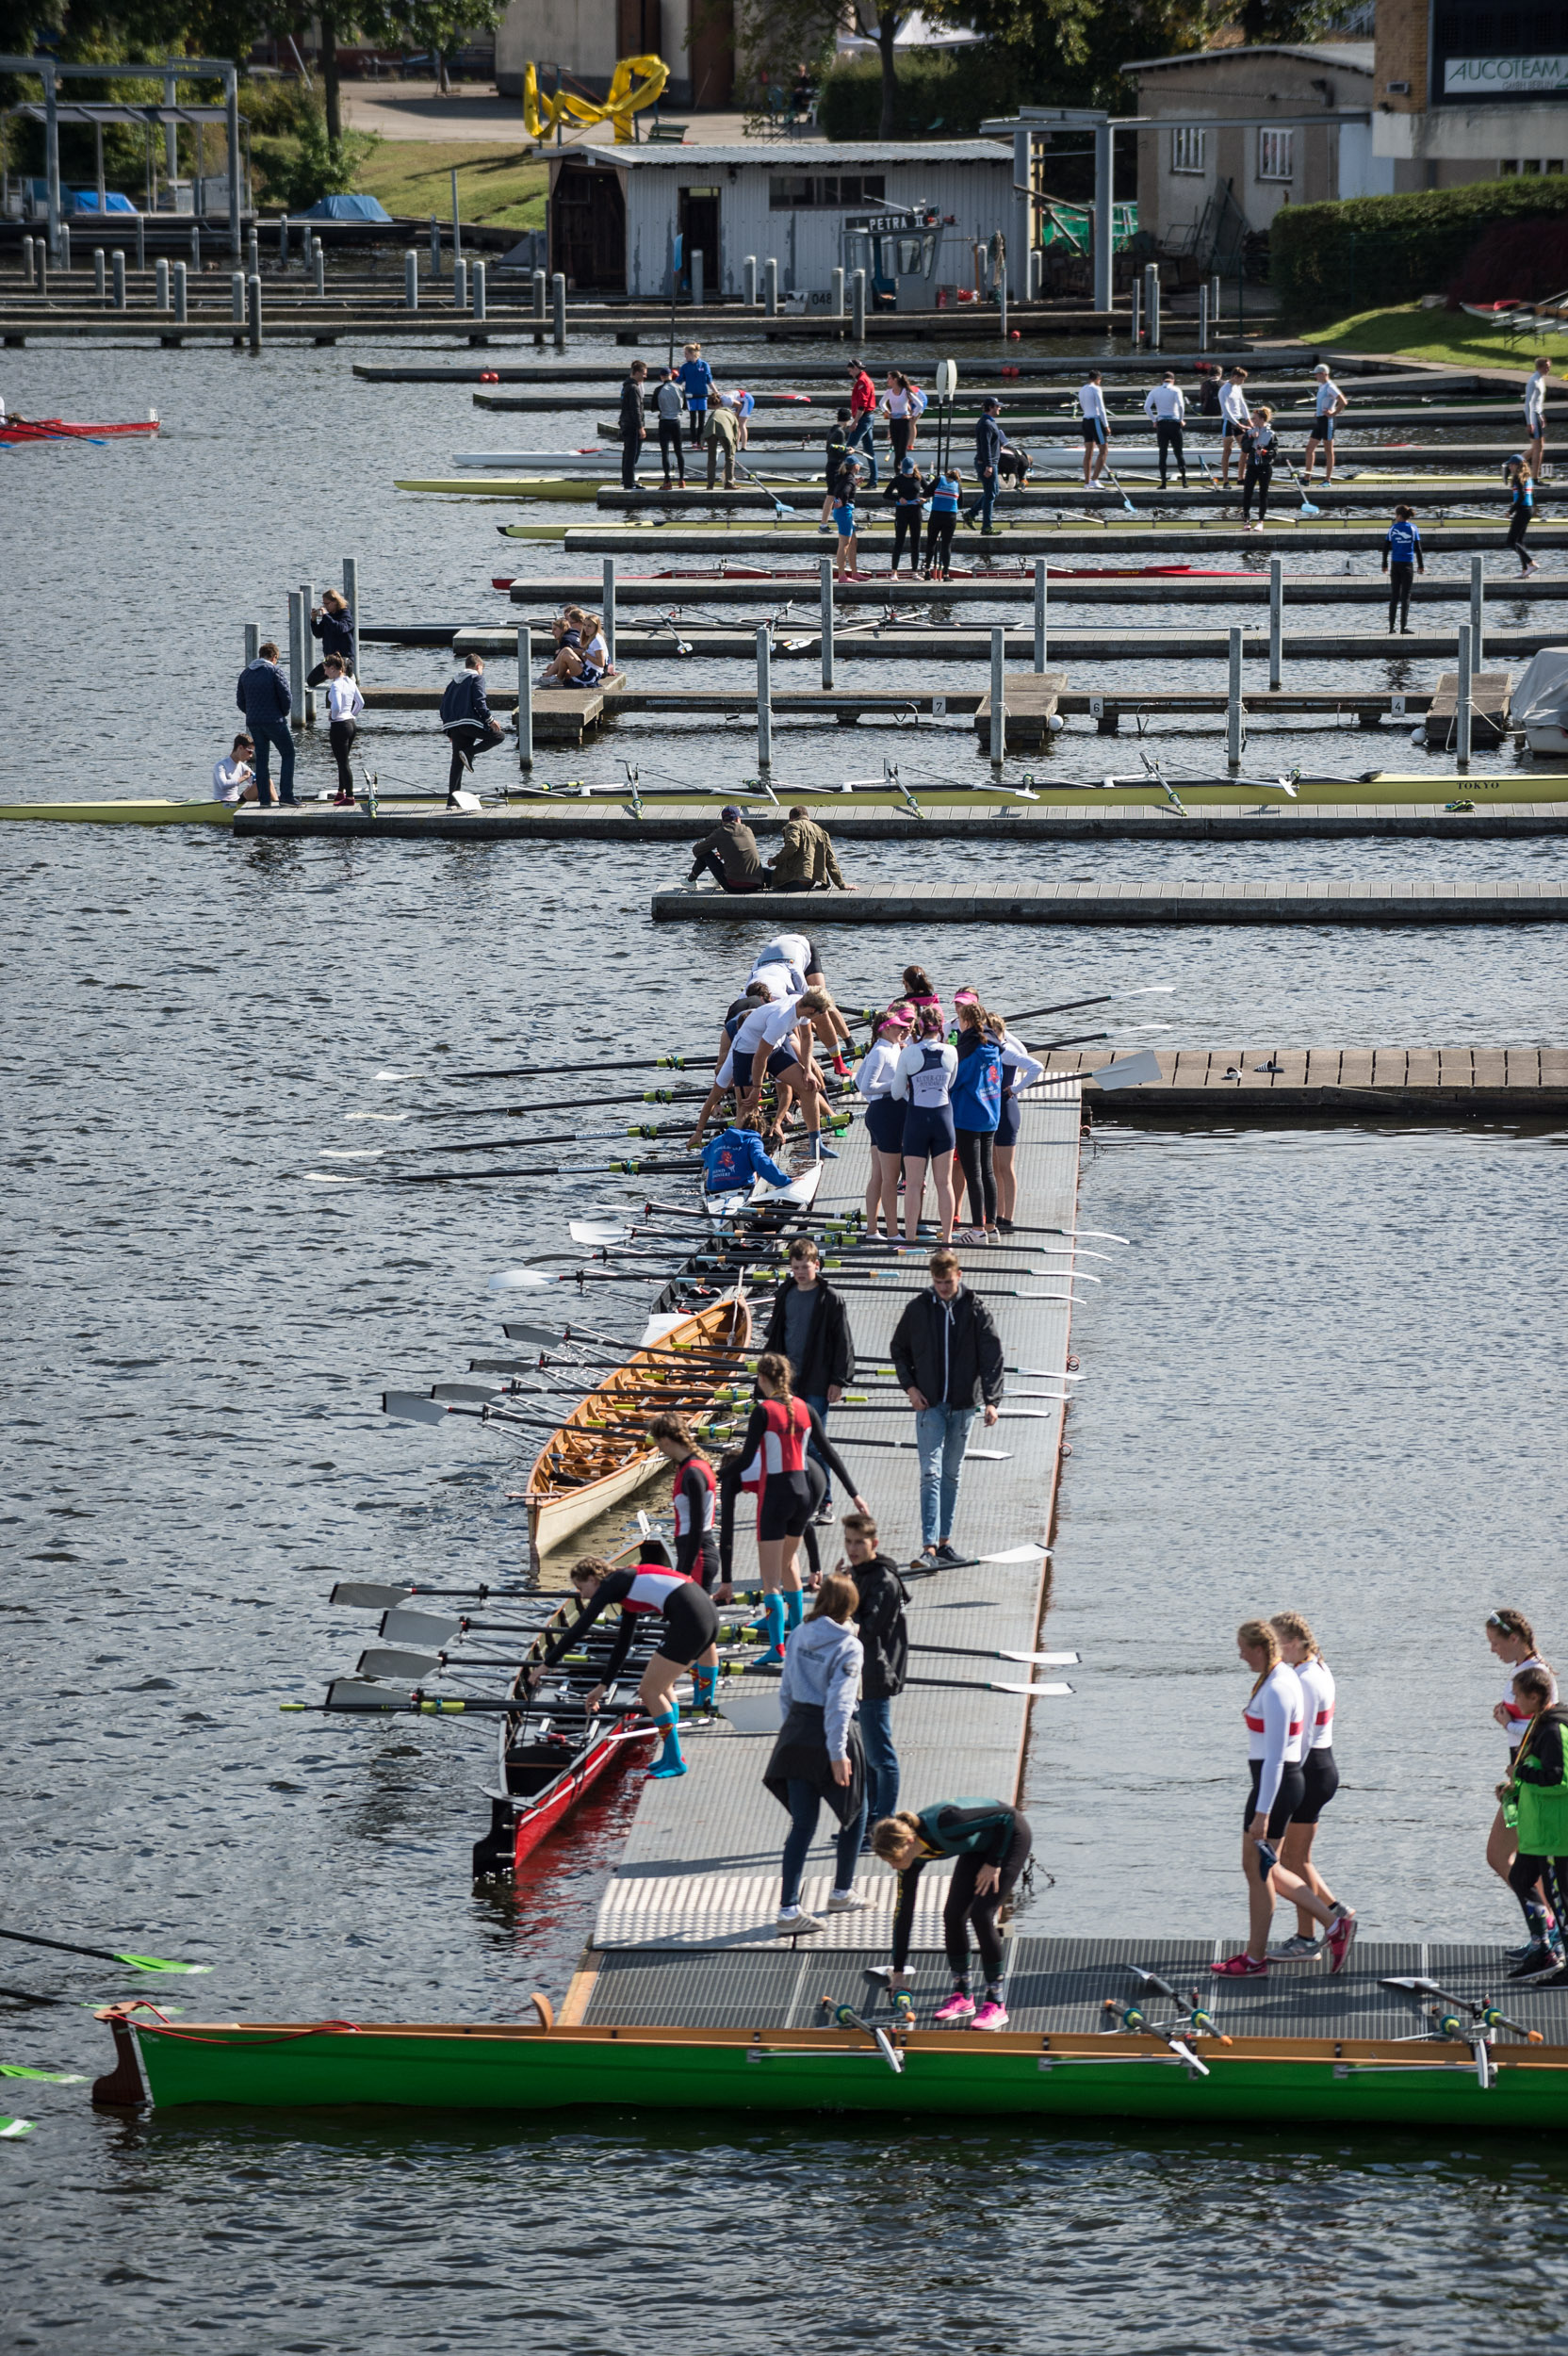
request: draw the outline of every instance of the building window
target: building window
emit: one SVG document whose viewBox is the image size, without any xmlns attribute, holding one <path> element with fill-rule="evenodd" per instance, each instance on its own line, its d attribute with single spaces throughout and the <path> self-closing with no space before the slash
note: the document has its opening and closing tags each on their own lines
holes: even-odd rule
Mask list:
<svg viewBox="0 0 1568 2356">
<path fill-rule="evenodd" d="M 1171 133 L 1171 172 L 1180 174 L 1203 174 L 1206 170 L 1206 154 L 1207 135 L 1204 130 L 1192 126 L 1180 126 Z"/>
<path fill-rule="evenodd" d="M 885 174 L 876 173 L 824 173 L 820 174 L 772 174 L 769 183 L 769 210 L 784 210 L 854 207 L 885 200 Z"/>
<path fill-rule="evenodd" d="M 1518 158 L 1506 158 L 1500 160 L 1498 168 L 1499 176 L 1504 177 L 1518 176 L 1520 167 Z"/>
<path fill-rule="evenodd" d="M 1259 181 L 1289 183 L 1294 178 L 1294 132 L 1286 129 L 1264 128 L 1259 132 L 1258 176 Z"/>
</svg>

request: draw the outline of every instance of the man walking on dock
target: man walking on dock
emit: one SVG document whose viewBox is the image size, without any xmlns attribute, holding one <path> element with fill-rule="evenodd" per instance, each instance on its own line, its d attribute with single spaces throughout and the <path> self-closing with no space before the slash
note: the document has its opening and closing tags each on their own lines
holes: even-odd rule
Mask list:
<svg viewBox="0 0 1568 2356">
<path fill-rule="evenodd" d="M 916 1567 L 942 1567 L 959 1562 L 951 1538 L 968 1435 L 978 1410 L 988 1427 L 995 1423 L 1004 1385 L 1003 1347 L 988 1309 L 962 1283 L 960 1263 L 952 1250 L 940 1249 L 930 1257 L 931 1288 L 916 1295 L 902 1315 L 890 1344 L 896 1377 L 916 1413 L 923 1547 Z"/>
<path fill-rule="evenodd" d="M 739 806 L 726 806 L 720 823 L 692 847 L 693 865 L 686 881 L 694 884 L 705 871 L 711 875 L 725 892 L 739 893 L 769 889 L 770 878 L 762 864 L 754 833 L 744 823 Z"/>
<path fill-rule="evenodd" d="M 646 437 L 644 417 L 644 388 L 648 369 L 642 360 L 634 360 L 620 389 L 619 425 L 622 447 L 621 481 L 624 490 L 637 488 L 637 465 L 643 444 Z"/>
<path fill-rule="evenodd" d="M 846 364 L 852 379 L 850 395 L 851 427 L 848 438 L 851 448 L 864 450 L 868 463 L 868 488 L 875 489 L 877 481 L 877 466 L 874 435 L 878 399 L 874 381 L 861 362 L 852 360 Z"/>
<path fill-rule="evenodd" d="M 236 706 L 244 713 L 255 750 L 254 766 L 258 806 L 270 808 L 273 802 L 269 765 L 270 749 L 275 747 L 280 757 L 279 795 L 283 807 L 296 806 L 293 789 L 295 750 L 292 734 L 287 725 L 292 709 L 289 686 L 279 665 L 279 649 L 274 642 L 262 642 L 256 659 L 242 671 L 237 688 Z"/>
</svg>

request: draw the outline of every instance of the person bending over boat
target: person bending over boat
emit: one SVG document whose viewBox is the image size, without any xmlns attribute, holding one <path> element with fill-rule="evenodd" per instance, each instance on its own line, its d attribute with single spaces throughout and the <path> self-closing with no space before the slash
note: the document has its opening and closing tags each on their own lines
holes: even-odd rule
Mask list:
<svg viewBox="0 0 1568 2356">
<path fill-rule="evenodd" d="M 791 1098 L 798 1099 L 806 1122 L 808 1146 L 814 1159 L 837 1159 L 837 1151 L 822 1142 L 822 1123 L 826 1105 L 826 1090 L 816 1071 L 813 1041 L 819 1038 L 833 1051 L 838 1046 L 832 1020 L 838 1012 L 825 989 L 811 989 L 793 1001 L 768 1001 L 746 1017 L 736 1033 L 728 1076 L 722 1067 L 718 1078 L 732 1077 L 737 1090 L 738 1117 L 758 1118 L 765 1078 L 774 1079 L 776 1095 L 776 1123 L 781 1132 Z"/>
<path fill-rule="evenodd" d="M 1522 1667 L 1512 1679 L 1513 1696 L 1529 1717 L 1515 1752 L 1510 1776 L 1495 1788 L 1505 1822 L 1511 1817 L 1519 1846 L 1508 1877 L 1526 1917 L 1529 1944 L 1509 1977 L 1549 1986 L 1568 1986 L 1568 1967 L 1560 1946 L 1547 1934 L 1544 1892 L 1561 1925 L 1568 1904 L 1568 1755 L 1563 1744 L 1568 1710 L 1557 1703 L 1555 1682 L 1544 1666 Z"/>
<path fill-rule="evenodd" d="M 1242 1863 L 1249 1892 L 1250 1932 L 1248 1946 L 1212 1968 L 1216 1974 L 1233 1979 L 1266 1975 L 1268 1931 L 1276 1903 L 1282 1899 L 1326 1925 L 1331 1972 L 1341 1971 L 1355 1935 L 1355 1913 L 1337 1902 L 1330 1906 L 1303 1880 L 1279 1864 L 1276 1849 L 1303 1801 L 1305 1789 L 1301 1764 L 1306 1704 L 1300 1678 L 1282 1659 L 1279 1635 L 1269 1622 L 1250 1619 L 1237 1631 L 1238 1653 L 1256 1679 L 1243 1713 L 1249 1736 L 1250 1792 L 1244 1813 Z"/>
<path fill-rule="evenodd" d="M 684 1577 L 699 1580 L 705 1592 L 711 1592 L 719 1571 L 719 1556 L 714 1533 L 717 1484 L 713 1467 L 693 1439 L 683 1415 L 667 1410 L 652 1417 L 648 1433 L 673 1468 L 672 1496 L 676 1546 L 675 1568 Z"/>
<path fill-rule="evenodd" d="M 1551 1667 L 1539 1657 L 1533 1628 L 1522 1612 L 1511 1607 L 1502 1607 L 1489 1614 L 1485 1626 L 1490 1650 L 1509 1669 L 1501 1699 L 1494 1706 L 1493 1720 L 1506 1732 L 1511 1761 L 1533 1712 L 1513 1693 L 1513 1677 L 1524 1668 L 1539 1671 L 1552 1680 L 1551 1703 L 1559 1699 Z M 1490 1829 L 1486 1849 L 1486 1863 L 1512 1889 L 1512 1871 L 1519 1843 L 1500 1806 Z M 1544 1891 L 1541 1899 L 1542 1924 L 1539 1933 L 1532 1924 L 1530 1945 L 1540 1937 L 1549 1939 L 1560 1949 L 1563 1930 Z M 1512 1958 L 1521 1962 L 1529 1952 L 1528 1945 Z"/>
<path fill-rule="evenodd" d="M 1305 1618 L 1296 1612 L 1272 1614 L 1269 1624 L 1279 1637 L 1282 1661 L 1298 1676 L 1305 1704 L 1302 1741 L 1303 1796 L 1284 1835 L 1281 1854 L 1282 1866 L 1305 1881 L 1317 1896 L 1332 1906 L 1336 1902 L 1313 1862 L 1314 1842 L 1322 1811 L 1338 1790 L 1339 1778 L 1333 1749 L 1336 1684 Z M 1315 1955 L 1319 1950 L 1311 1916 L 1298 1908 L 1297 1935 L 1268 1951 L 1271 1960 L 1293 1960 Z"/>
<path fill-rule="evenodd" d="M 717 1665 L 717 1617 L 712 1601 L 696 1581 L 670 1567 L 663 1548 L 654 1540 L 644 1549 L 648 1558 L 631 1569 L 616 1571 L 601 1557 L 584 1557 L 573 1565 L 569 1576 L 584 1608 L 578 1617 L 547 1648 L 540 1664 L 530 1672 L 530 1684 L 536 1684 L 580 1639 L 588 1627 L 611 1605 L 620 1606 L 620 1624 L 599 1682 L 585 1697 L 584 1709 L 590 1716 L 623 1670 L 640 1620 L 650 1614 L 662 1615 L 659 1645 L 643 1674 L 637 1698 L 663 1739 L 662 1751 L 649 1775 L 662 1780 L 686 1773 L 678 1733 L 678 1708 L 674 1690 L 681 1675 L 699 1666 L 708 1672 L 707 1687 L 710 1696 Z"/>
<path fill-rule="evenodd" d="M 762 1616 L 771 1644 L 764 1661 L 782 1661 L 787 1633 L 799 1625 L 803 1607 L 801 1582 L 796 1562 L 797 1547 L 814 1509 L 806 1461 L 808 1444 L 820 1463 L 840 1480 L 858 1513 L 869 1512 L 846 1465 L 829 1442 L 816 1410 L 792 1395 L 790 1360 L 780 1352 L 767 1351 L 759 1360 L 756 1379 L 758 1397 L 741 1442 L 741 1485 L 756 1491 L 758 1553 L 764 1597 Z"/>
<path fill-rule="evenodd" d="M 943 1910 L 944 1945 L 954 1978 L 953 1991 L 932 2017 L 935 2026 L 997 2031 L 1008 2025 L 1003 1999 L 1003 1950 L 997 1927 L 998 1910 L 1015 1888 L 1032 1849 L 1032 1829 L 1022 1811 L 999 1800 L 962 1797 L 934 1804 L 918 1812 L 903 1811 L 877 1822 L 872 1839 L 873 1851 L 899 1874 L 899 1890 L 892 1933 L 892 1985 L 906 1985 L 920 1875 L 933 1859 L 956 1858 Z M 978 2010 L 970 1994 L 969 1925 L 973 1925 L 986 1990 Z"/>
<path fill-rule="evenodd" d="M 859 1911 L 869 1903 L 856 1896 L 854 1881 L 865 1824 L 866 1782 L 864 1754 L 854 1712 L 864 1651 L 851 1621 L 859 1598 L 851 1579 L 836 1575 L 824 1579 L 808 1618 L 791 1631 L 778 1689 L 784 1720 L 764 1775 L 764 1786 L 789 1811 L 792 1824 L 783 1850 L 781 1899 L 775 1927 L 781 1937 L 821 1930 L 823 1922 L 800 1908 L 800 1892 L 806 1859 L 816 1830 L 824 1798 L 839 1822 L 834 1883 L 825 1911 L 830 1915 Z"/>
<path fill-rule="evenodd" d="M 710 1196 L 748 1190 L 758 1176 L 765 1177 L 772 1186 L 787 1186 L 791 1176 L 767 1154 L 759 1132 L 739 1119 L 703 1146 L 704 1188 Z"/>
</svg>

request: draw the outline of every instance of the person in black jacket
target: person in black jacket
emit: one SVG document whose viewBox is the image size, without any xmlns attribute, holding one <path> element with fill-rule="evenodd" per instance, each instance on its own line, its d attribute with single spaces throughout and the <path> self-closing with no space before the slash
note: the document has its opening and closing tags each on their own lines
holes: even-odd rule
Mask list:
<svg viewBox="0 0 1568 2356">
<path fill-rule="evenodd" d="M 929 490 L 912 457 L 906 454 L 896 474 L 892 476 L 883 492 L 884 499 L 892 503 L 894 511 L 894 539 L 891 570 L 896 574 L 906 542 L 909 547 L 911 574 L 919 572 L 923 523 L 923 504 Z"/>
<path fill-rule="evenodd" d="M 474 754 L 491 749 L 502 741 L 503 731 L 493 719 L 484 692 L 482 659 L 472 651 L 465 657 L 464 672 L 449 683 L 443 695 L 439 714 L 450 746 L 447 808 L 455 808 L 455 796 L 466 768 L 471 772 Z"/>
<path fill-rule="evenodd" d="M 978 502 L 965 511 L 965 521 L 972 528 L 978 513 L 984 536 L 993 533 L 994 502 L 1001 483 L 1001 455 L 1006 445 L 1006 435 L 1000 419 L 1001 402 L 994 396 L 988 398 L 976 421 L 975 466 L 979 495 Z"/>
<path fill-rule="evenodd" d="M 288 721 L 292 707 L 289 685 L 279 665 L 279 649 L 272 641 L 262 642 L 256 659 L 242 671 L 237 688 L 236 706 L 244 713 L 254 748 L 254 767 L 258 806 L 270 807 L 273 799 L 269 769 L 269 748 L 276 748 L 280 757 L 279 794 L 283 806 L 294 806 L 295 746 Z"/>
<path fill-rule="evenodd" d="M 967 1438 L 977 1410 L 993 1426 L 1004 1391 L 1004 1353 L 995 1327 L 984 1304 L 963 1284 L 957 1255 L 943 1248 L 930 1256 L 931 1289 L 914 1296 L 890 1338 L 890 1354 L 895 1373 L 915 1411 L 920 1472 L 923 1550 L 914 1566 L 924 1569 L 953 1564 L 960 1560 L 950 1542 Z"/>
<path fill-rule="evenodd" d="M 634 360 L 621 387 L 618 421 L 622 447 L 621 477 L 623 489 L 637 489 L 637 463 L 645 435 L 644 414 L 644 387 L 647 373 L 644 361 Z"/>
<path fill-rule="evenodd" d="M 354 675 L 354 635 L 352 612 L 344 597 L 338 592 L 328 590 L 323 593 L 322 605 L 313 611 L 310 617 L 310 633 L 321 644 L 321 661 L 307 673 L 305 685 L 314 689 L 321 686 L 326 680 L 325 663 L 330 656 L 337 655 L 350 678 Z"/>
<path fill-rule="evenodd" d="M 854 1617 L 863 1648 L 860 1697 L 857 1711 L 866 1760 L 869 1824 L 896 1812 L 901 1775 L 890 1729 L 890 1703 L 903 1690 L 907 1672 L 908 1636 L 905 1610 L 909 1595 L 891 1558 L 879 1551 L 876 1522 L 868 1514 L 846 1514 L 842 1527 L 846 1560 L 838 1566 L 853 1579 L 859 1599 Z"/>
<path fill-rule="evenodd" d="M 792 1242 L 789 1257 L 790 1272 L 776 1296 L 762 1348 L 785 1355 L 791 1364 L 795 1395 L 814 1411 L 825 1427 L 831 1405 L 838 1403 L 854 1374 L 855 1348 L 843 1298 L 821 1279 L 820 1250 L 809 1236 L 802 1236 Z M 830 1481 L 814 1517 L 818 1523 L 830 1523 L 834 1516 Z M 828 1469 L 813 1439 L 808 1451 Z"/>
</svg>

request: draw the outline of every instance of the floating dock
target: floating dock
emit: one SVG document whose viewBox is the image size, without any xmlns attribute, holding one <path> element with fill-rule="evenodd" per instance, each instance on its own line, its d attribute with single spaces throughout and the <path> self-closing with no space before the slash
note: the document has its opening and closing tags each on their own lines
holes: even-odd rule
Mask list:
<svg viewBox="0 0 1568 2356">
<path fill-rule="evenodd" d="M 1422 1120 L 1560 1118 L 1568 1108 L 1568 1048 L 1291 1048 L 1266 1049 L 1152 1051 L 1159 1077 L 1102 1093 L 1092 1075 L 1115 1059 L 1110 1051 L 1054 1051 L 1045 1058 L 1049 1073 L 1078 1078 L 1087 1117 L 1152 1125 L 1317 1119 L 1331 1121 L 1387 1119 L 1408 1124 Z"/>
<path fill-rule="evenodd" d="M 919 926 L 941 924 L 1126 926 L 1191 924 L 1431 925 L 1546 924 L 1568 921 L 1568 889 L 1516 880 L 1456 882 L 1429 880 L 1388 882 L 1325 879 L 1211 885 L 1189 883 L 1054 884 L 1022 882 L 992 891 L 890 891 L 874 887 L 832 896 L 829 919 L 825 895 L 765 892 L 742 896 L 696 889 L 655 893 L 650 910 L 655 921 L 747 922 L 777 928 L 787 922 L 819 931 L 823 923 Z"/>
</svg>

